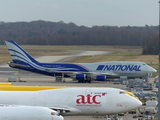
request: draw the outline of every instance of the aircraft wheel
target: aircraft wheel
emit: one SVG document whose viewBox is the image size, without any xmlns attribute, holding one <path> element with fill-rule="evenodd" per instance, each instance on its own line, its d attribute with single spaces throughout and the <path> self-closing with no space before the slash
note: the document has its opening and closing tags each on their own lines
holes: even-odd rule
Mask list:
<svg viewBox="0 0 160 120">
<path fill-rule="evenodd" d="M 85 83 L 85 80 L 78 80 L 78 83 Z"/>
<path fill-rule="evenodd" d="M 78 83 L 81 83 L 81 80 L 78 80 Z"/>
<path fill-rule="evenodd" d="M 91 80 L 88 80 L 88 83 L 91 83 Z"/>
<path fill-rule="evenodd" d="M 88 80 L 85 82 L 90 83 L 91 83 L 91 80 Z"/>
</svg>

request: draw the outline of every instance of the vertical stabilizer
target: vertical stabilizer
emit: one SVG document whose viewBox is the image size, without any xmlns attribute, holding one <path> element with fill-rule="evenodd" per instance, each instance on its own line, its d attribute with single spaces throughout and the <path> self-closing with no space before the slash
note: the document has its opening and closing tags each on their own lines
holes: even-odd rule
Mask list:
<svg viewBox="0 0 160 120">
<path fill-rule="evenodd" d="M 11 57 L 12 57 L 12 61 L 15 63 L 25 63 L 29 64 L 38 63 L 33 57 L 22 48 L 14 41 L 10 41 L 9 40 L 5 41 L 6 44 Z"/>
</svg>

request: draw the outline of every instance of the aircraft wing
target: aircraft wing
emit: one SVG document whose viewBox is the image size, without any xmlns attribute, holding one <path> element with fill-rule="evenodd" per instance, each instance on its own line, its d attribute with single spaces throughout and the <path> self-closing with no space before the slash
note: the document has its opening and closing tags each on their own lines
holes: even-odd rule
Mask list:
<svg viewBox="0 0 160 120">
<path fill-rule="evenodd" d="M 91 75 L 103 75 L 114 76 L 118 75 L 116 73 L 107 71 L 108 72 L 86 72 L 86 74 Z"/>
<path fill-rule="evenodd" d="M 48 107 L 51 109 L 57 111 L 61 111 L 70 112 L 70 109 L 63 107 L 65 108 L 61 107 Z"/>
<path fill-rule="evenodd" d="M 104 75 L 113 76 L 117 76 L 117 74 L 113 72 L 109 71 L 101 72 L 86 72 L 80 71 L 74 72 L 76 71 L 70 71 L 70 69 L 60 70 L 58 71 L 51 69 L 46 68 L 45 71 L 50 72 L 57 73 L 70 74 L 85 74 L 89 76 L 98 75 Z M 68 70 L 68 71 L 67 72 L 67 70 Z"/>
<path fill-rule="evenodd" d="M 65 114 L 66 113 L 73 113 L 71 112 L 77 113 L 81 113 L 81 111 L 79 109 L 66 107 L 48 107 L 51 109 L 56 111 L 61 115 Z"/>
<path fill-rule="evenodd" d="M 72 71 L 74 72 L 70 71 L 53 71 L 56 73 L 70 74 L 85 74 L 89 76 L 96 75 L 105 75 L 112 76 L 116 76 L 117 74 L 113 72 L 107 72 L 109 71 L 105 72 L 76 72 Z"/>
</svg>

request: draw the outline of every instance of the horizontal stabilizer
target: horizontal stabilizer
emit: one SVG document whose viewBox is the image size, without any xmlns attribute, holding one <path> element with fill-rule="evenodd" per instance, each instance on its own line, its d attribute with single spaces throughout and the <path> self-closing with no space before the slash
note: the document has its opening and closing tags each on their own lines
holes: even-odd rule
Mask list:
<svg viewBox="0 0 160 120">
<path fill-rule="evenodd" d="M 26 67 L 26 68 L 30 67 L 30 66 L 18 64 L 10 62 L 7 63 L 7 64 L 12 67 Z"/>
</svg>

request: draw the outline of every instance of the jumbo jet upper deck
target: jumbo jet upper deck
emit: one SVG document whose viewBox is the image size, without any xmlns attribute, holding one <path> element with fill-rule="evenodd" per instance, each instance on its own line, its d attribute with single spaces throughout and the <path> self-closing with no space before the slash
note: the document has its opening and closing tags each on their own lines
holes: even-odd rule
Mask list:
<svg viewBox="0 0 160 120">
<path fill-rule="evenodd" d="M 15 68 L 29 71 L 38 73 L 52 76 L 56 76 L 57 74 L 61 74 L 65 77 L 70 77 L 82 82 L 86 81 L 87 82 L 91 82 L 91 80 L 104 81 L 107 79 L 105 78 L 114 77 L 126 76 L 129 78 L 133 78 L 144 77 L 156 72 L 158 72 L 156 70 L 145 63 L 144 62 L 126 61 L 113 61 L 107 62 L 87 63 L 41 63 L 37 61 L 22 48 L 14 41 L 10 41 L 9 40 L 5 41 L 6 44 L 11 57 L 12 57 L 12 61 L 8 62 L 9 66 Z"/>
</svg>

